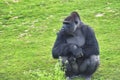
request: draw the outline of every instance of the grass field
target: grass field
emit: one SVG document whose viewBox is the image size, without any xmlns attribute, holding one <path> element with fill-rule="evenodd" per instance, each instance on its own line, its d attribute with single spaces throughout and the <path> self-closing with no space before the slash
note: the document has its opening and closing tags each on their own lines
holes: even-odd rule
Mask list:
<svg viewBox="0 0 120 80">
<path fill-rule="evenodd" d="M 120 0 L 0 0 L 0 80 L 63 80 L 62 72 L 60 72 L 58 68 L 54 67 L 58 60 L 54 60 L 51 55 L 51 50 L 53 45 L 56 38 L 56 34 L 60 28 L 61 28 L 63 19 L 73 11 L 77 11 L 80 15 L 83 22 L 91 26 L 94 30 L 100 46 L 100 54 L 101 62 L 100 66 L 98 70 L 93 76 L 92 80 L 120 80 Z"/>
</svg>

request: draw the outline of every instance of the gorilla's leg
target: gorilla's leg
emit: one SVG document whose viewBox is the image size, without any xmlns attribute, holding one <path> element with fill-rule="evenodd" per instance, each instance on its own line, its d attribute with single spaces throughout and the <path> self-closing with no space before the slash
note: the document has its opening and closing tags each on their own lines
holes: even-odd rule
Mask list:
<svg viewBox="0 0 120 80">
<path fill-rule="evenodd" d="M 89 68 L 87 69 L 91 72 L 95 72 L 95 70 L 96 70 L 100 63 L 99 61 L 100 61 L 99 59 L 99 55 L 92 55 L 90 58 L 90 64 L 88 66 Z"/>
<path fill-rule="evenodd" d="M 83 62 L 80 66 L 79 68 L 81 72 L 85 71 L 87 68 L 93 70 L 99 65 L 99 56 L 95 55 L 92 55 L 91 57 L 83 61 Z"/>
<path fill-rule="evenodd" d="M 88 65 L 89 63 L 90 65 L 90 59 L 86 59 L 86 60 L 81 63 L 83 64 L 80 64 L 79 69 L 80 72 L 83 72 L 87 69 Z"/>
<path fill-rule="evenodd" d="M 96 70 L 99 65 L 99 56 L 97 55 L 92 55 L 91 57 L 83 61 L 82 64 L 79 65 L 79 71 L 83 73 L 83 75 L 86 79 L 87 80 L 91 80 L 91 77 L 92 75 Z"/>
</svg>

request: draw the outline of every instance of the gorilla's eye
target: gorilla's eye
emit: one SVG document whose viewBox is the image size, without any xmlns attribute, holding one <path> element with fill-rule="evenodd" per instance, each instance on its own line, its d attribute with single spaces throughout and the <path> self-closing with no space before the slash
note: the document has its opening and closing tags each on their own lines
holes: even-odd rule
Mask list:
<svg viewBox="0 0 120 80">
<path fill-rule="evenodd" d="M 78 21 L 75 21 L 75 24 L 78 24 Z"/>
</svg>

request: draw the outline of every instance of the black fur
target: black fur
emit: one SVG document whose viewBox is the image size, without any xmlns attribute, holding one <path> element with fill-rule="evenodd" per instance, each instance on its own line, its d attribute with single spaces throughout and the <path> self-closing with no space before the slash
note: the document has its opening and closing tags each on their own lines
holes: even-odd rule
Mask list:
<svg viewBox="0 0 120 80">
<path fill-rule="evenodd" d="M 94 31 L 89 26 L 84 24 L 85 23 L 82 23 L 78 14 L 76 13 L 78 12 L 74 12 L 69 16 L 67 17 L 63 23 L 63 27 L 62 28 L 57 35 L 57 38 L 53 47 L 52 52 L 53 58 L 54 58 L 58 59 L 59 57 L 60 56 L 67 57 L 69 62 L 70 63 L 65 66 L 67 66 L 66 75 L 66 76 L 70 77 L 78 75 L 82 75 L 88 77 L 86 76 L 91 76 L 95 71 L 96 70 L 98 65 L 99 65 L 99 59 L 98 62 L 94 63 L 96 65 L 92 66 L 94 65 L 90 63 L 87 64 L 87 62 L 94 62 L 94 60 L 90 57 L 94 55 L 98 56 L 99 54 L 99 50 L 98 43 L 96 39 Z M 71 63 L 70 58 L 72 61 L 71 57 L 74 57 L 76 59 L 75 64 L 77 63 L 78 68 L 77 72 L 75 69 L 70 66 L 74 66 Z M 69 30 L 68 28 L 75 27 L 75 25 L 77 25 L 78 23 L 77 29 L 76 27 L 75 31 Z M 86 64 L 87 66 L 82 72 L 81 64 L 82 66 L 85 62 L 85 66 Z M 75 37 L 77 40 L 76 35 L 78 38 L 77 42 L 76 40 L 75 42 L 74 39 Z M 94 67 L 93 69 L 91 68 Z M 65 28 L 66 26 L 66 30 Z M 69 23 L 66 23 L 67 22 Z M 82 43 L 79 43 L 80 42 Z"/>
</svg>

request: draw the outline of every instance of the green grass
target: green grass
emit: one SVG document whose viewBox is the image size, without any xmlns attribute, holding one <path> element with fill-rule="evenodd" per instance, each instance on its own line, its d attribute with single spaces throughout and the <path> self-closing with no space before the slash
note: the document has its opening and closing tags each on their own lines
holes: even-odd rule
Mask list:
<svg viewBox="0 0 120 80">
<path fill-rule="evenodd" d="M 119 80 L 120 72 L 120 18 L 120 1 L 118 0 L 0 0 L 0 80 L 54 80 L 62 80 L 62 74 L 64 74 L 57 69 L 55 69 L 55 65 L 57 62 L 57 60 L 54 60 L 51 55 L 51 50 L 53 45 L 56 38 L 56 32 L 61 28 L 63 19 L 73 11 L 77 11 L 80 15 L 83 22 L 91 26 L 94 30 L 100 46 L 100 53 L 101 63 L 99 68 L 97 72 L 93 75 L 93 79 L 91 80 Z M 103 16 L 97 17 L 95 16 L 98 14 L 103 14 Z M 59 73 L 54 73 L 57 72 Z"/>
</svg>

